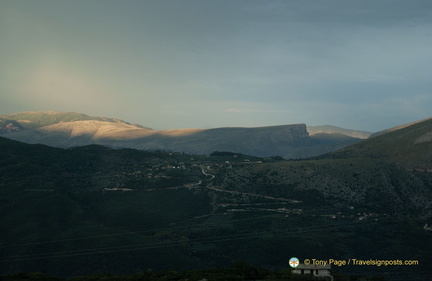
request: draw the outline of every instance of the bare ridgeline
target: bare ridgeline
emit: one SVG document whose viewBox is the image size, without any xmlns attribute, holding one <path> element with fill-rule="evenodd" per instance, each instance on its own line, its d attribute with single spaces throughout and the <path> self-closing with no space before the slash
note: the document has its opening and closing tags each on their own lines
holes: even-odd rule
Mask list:
<svg viewBox="0 0 432 281">
<path fill-rule="evenodd" d="M 93 117 L 77 113 L 55 112 L 27 112 L 5 115 L 0 115 L 0 135 L 9 138 L 28 143 L 39 143 L 63 148 L 97 144 L 118 148 L 131 148 L 145 150 L 162 150 L 198 154 L 209 154 L 215 151 L 228 151 L 262 157 L 268 157 L 277 155 L 287 159 L 293 159 L 310 157 L 322 154 L 342 148 L 360 141 L 368 137 L 372 133 L 345 129 L 332 126 L 307 126 L 303 124 L 297 124 L 251 128 L 231 127 L 225 128 L 203 129 L 154 130 L 140 125 L 128 123 L 118 119 L 99 117 Z"/>
</svg>

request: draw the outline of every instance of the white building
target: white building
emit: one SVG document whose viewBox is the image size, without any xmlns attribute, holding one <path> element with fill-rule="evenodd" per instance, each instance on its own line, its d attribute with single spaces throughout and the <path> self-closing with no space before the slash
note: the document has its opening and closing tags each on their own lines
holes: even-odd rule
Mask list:
<svg viewBox="0 0 432 281">
<path fill-rule="evenodd" d="M 312 265 L 314 264 L 307 265 L 300 263 L 297 267 L 292 270 L 293 275 L 294 274 L 299 274 L 303 275 L 305 274 L 309 274 L 313 276 L 315 280 L 324 280 L 333 281 L 333 278 L 330 273 L 331 265 L 324 265 L 326 266 L 320 265 Z"/>
</svg>

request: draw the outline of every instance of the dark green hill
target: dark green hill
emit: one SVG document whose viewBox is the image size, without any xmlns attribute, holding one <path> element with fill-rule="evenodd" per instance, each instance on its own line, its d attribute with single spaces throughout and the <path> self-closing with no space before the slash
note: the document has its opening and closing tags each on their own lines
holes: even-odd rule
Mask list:
<svg viewBox="0 0 432 281">
<path fill-rule="evenodd" d="M 429 119 L 395 130 L 374 137 L 357 144 L 348 147 L 321 157 L 322 158 L 367 158 L 376 159 L 398 164 L 403 167 L 413 169 L 432 169 L 432 119 Z"/>
<path fill-rule="evenodd" d="M 432 119 L 432 118 L 426 118 L 424 119 L 418 120 L 414 122 L 409 123 L 397 126 L 380 131 L 374 133 L 369 136 L 369 138 L 371 138 L 387 133 L 402 129 L 406 127 Z"/>
<path fill-rule="evenodd" d="M 64 150 L 41 145 L 29 145 L 6 139 L 0 137 L 0 263 L 2 272 L 37 271 L 51 272 L 62 276 L 71 274 L 90 273 L 105 270 L 107 265 L 119 272 L 132 271 L 144 266 L 142 260 L 153 261 L 148 267 L 157 267 L 167 262 L 190 268 L 195 261 L 180 252 L 163 248 L 175 246 L 182 237 L 171 233 L 178 229 L 171 224 L 192 219 L 210 212 L 211 208 L 207 195 L 200 192 L 189 192 L 187 186 L 195 184 L 204 177 L 200 168 L 184 162 L 192 156 L 161 152 L 148 152 L 132 150 L 114 150 L 99 146 L 92 146 Z M 162 246 L 162 252 L 154 252 L 158 246 Z M 148 249 L 143 253 L 133 249 Z M 163 231 L 171 226 L 172 230 Z"/>
<path fill-rule="evenodd" d="M 432 175 L 423 171 L 412 171 L 378 159 L 358 158 L 285 161 L 277 157 L 265 159 L 232 153 L 214 153 L 210 156 L 189 155 L 180 153 L 123 149 L 112 149 L 95 145 L 70 149 L 62 149 L 39 145 L 31 145 L 0 138 L 0 273 L 39 272 L 60 276 L 75 276 L 101 272 L 120 274 L 152 269 L 156 271 L 171 269 L 179 270 L 221 267 L 237 261 L 247 262 L 255 266 L 278 269 L 286 268 L 289 259 L 294 256 L 300 259 L 384 259 L 419 260 L 419 266 L 387 267 L 364 267 L 348 266 L 337 268 L 336 271 L 358 273 L 370 276 L 410 278 L 432 274 L 432 232 L 424 225 L 431 224 Z"/>
</svg>

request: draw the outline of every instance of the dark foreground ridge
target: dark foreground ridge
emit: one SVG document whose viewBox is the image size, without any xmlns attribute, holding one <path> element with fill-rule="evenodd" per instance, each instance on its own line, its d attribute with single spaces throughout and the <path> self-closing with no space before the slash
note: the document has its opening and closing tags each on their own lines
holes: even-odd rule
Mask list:
<svg viewBox="0 0 432 281">
<path fill-rule="evenodd" d="M 277 271 L 263 268 L 254 267 L 246 263 L 238 262 L 228 267 L 216 269 L 209 269 L 185 271 L 178 272 L 173 270 L 169 270 L 158 272 L 154 272 L 150 269 L 132 274 L 127 274 L 123 275 L 100 273 L 76 277 L 65 278 L 53 276 L 42 273 L 21 273 L 5 275 L 0 275 L 0 280 L 5 281 L 98 281 L 106 280 L 111 281 L 130 280 L 135 281 L 203 281 L 278 281 L 314 281 L 318 280 L 309 274 L 301 275 L 293 274 L 291 268 L 282 269 Z M 351 275 L 341 274 L 337 272 L 332 272 L 333 281 L 383 281 L 390 280 L 383 277 L 370 277 L 358 275 Z"/>
</svg>

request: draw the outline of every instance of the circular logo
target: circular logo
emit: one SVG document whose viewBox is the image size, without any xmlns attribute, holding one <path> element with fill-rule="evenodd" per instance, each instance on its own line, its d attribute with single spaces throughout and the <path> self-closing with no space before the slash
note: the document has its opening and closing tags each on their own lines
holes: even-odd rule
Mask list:
<svg viewBox="0 0 432 281">
<path fill-rule="evenodd" d="M 300 263 L 298 258 L 294 257 L 293 257 L 289 260 L 289 264 L 292 268 L 296 268 L 299 264 Z"/>
</svg>

